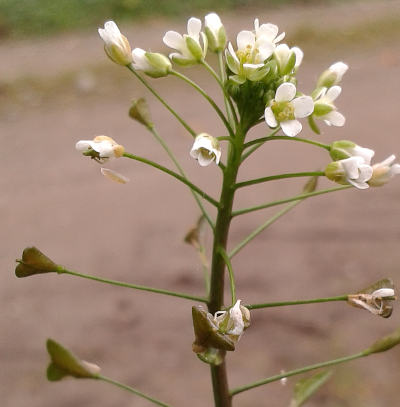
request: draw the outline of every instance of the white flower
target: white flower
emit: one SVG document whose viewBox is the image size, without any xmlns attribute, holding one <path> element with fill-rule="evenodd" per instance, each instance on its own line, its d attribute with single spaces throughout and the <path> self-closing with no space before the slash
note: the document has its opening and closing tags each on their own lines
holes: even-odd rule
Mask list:
<svg viewBox="0 0 400 407">
<path fill-rule="evenodd" d="M 103 40 L 105 44 L 104 48 L 106 53 L 112 61 L 116 63 L 124 66 L 129 65 L 132 61 L 131 48 L 129 43 L 126 37 L 122 35 L 118 27 L 114 21 L 107 21 L 104 25 L 104 29 L 100 28 L 98 30 L 99 35 Z"/>
<path fill-rule="evenodd" d="M 130 181 L 129 180 L 129 179 L 123 175 L 114 171 L 110 169 L 105 168 L 101 168 L 101 172 L 104 176 L 112 181 L 117 182 L 115 183 L 125 184 Z"/>
<path fill-rule="evenodd" d="M 366 189 L 369 187 L 368 182 L 372 176 L 373 170 L 371 166 L 365 163 L 364 157 L 355 156 L 349 158 L 333 162 L 328 165 L 325 170 L 325 175 L 330 179 L 341 184 L 349 183 L 359 189 Z"/>
<path fill-rule="evenodd" d="M 256 18 L 254 22 L 255 34 L 257 40 L 258 40 L 262 38 L 274 44 L 276 44 L 280 41 L 285 37 L 285 33 L 284 32 L 279 35 L 278 34 L 278 30 L 279 32 L 278 26 L 275 25 L 270 23 L 262 24 L 260 27 L 258 18 Z"/>
<path fill-rule="evenodd" d="M 370 164 L 371 160 L 375 153 L 374 150 L 362 147 L 350 141 L 346 140 L 339 140 L 341 141 L 336 141 L 331 144 L 330 149 L 330 155 L 334 161 L 349 158 L 354 156 L 358 156 L 363 158 L 365 164 Z"/>
<path fill-rule="evenodd" d="M 221 51 L 225 48 L 226 40 L 226 34 L 225 29 L 221 21 L 219 16 L 215 13 L 211 13 L 205 16 L 205 32 L 208 40 L 208 44 L 210 49 L 215 52 Z"/>
<path fill-rule="evenodd" d="M 327 70 L 322 73 L 317 82 L 317 87 L 325 87 L 329 88 L 340 83 L 344 75 L 348 69 L 348 65 L 342 62 L 336 62 L 330 66 Z"/>
<path fill-rule="evenodd" d="M 208 318 L 215 327 L 222 332 L 227 335 L 232 335 L 234 340 L 237 341 L 239 340 L 244 331 L 250 324 L 250 314 L 249 310 L 245 307 L 241 305 L 241 300 L 237 300 L 234 306 L 229 309 L 229 311 L 217 311 L 214 316 L 212 314 L 208 314 Z"/>
<path fill-rule="evenodd" d="M 123 146 L 118 144 L 111 138 L 107 136 L 97 136 L 92 140 L 81 140 L 76 143 L 76 149 L 81 152 L 86 153 L 98 162 L 102 163 L 106 161 L 111 158 L 117 158 L 123 155 L 125 150 Z"/>
<path fill-rule="evenodd" d="M 287 136 L 292 137 L 296 136 L 302 129 L 302 125 L 297 119 L 307 117 L 313 112 L 314 104 L 312 98 L 309 96 L 302 96 L 295 98 L 296 92 L 296 87 L 291 83 L 286 82 L 279 86 L 276 92 L 275 97 L 270 106 L 265 109 L 265 120 L 268 126 L 272 128 L 276 127 L 280 124 L 282 130 Z"/>
<path fill-rule="evenodd" d="M 296 47 L 290 48 L 285 44 L 279 44 L 276 48 L 274 52 L 274 56 L 278 64 L 279 73 L 282 75 L 286 75 L 297 69 L 300 65 L 302 61 L 304 53 L 300 48 Z"/>
<path fill-rule="evenodd" d="M 247 79 L 251 81 L 260 81 L 268 72 L 269 68 L 265 66 L 265 62 L 273 53 L 275 49 L 275 43 L 266 35 L 257 37 L 255 33 L 245 30 L 238 32 L 237 39 L 237 51 L 235 52 L 231 43 L 228 44 L 228 48 L 225 53 L 228 67 L 235 74 L 229 78 L 240 84 L 244 83 Z"/>
<path fill-rule="evenodd" d="M 189 65 L 194 64 L 200 61 L 205 57 L 207 50 L 207 38 L 205 34 L 201 32 L 201 20 L 192 17 L 188 20 L 187 27 L 188 34 L 182 35 L 174 31 L 168 31 L 163 38 L 163 42 L 169 47 L 180 52 L 171 53 L 169 56 L 173 61 L 181 65 Z M 202 39 L 203 45 L 202 47 L 200 43 L 200 35 Z"/>
<path fill-rule="evenodd" d="M 162 77 L 167 75 L 172 68 L 170 60 L 165 56 L 159 53 L 155 53 L 147 52 L 140 48 L 136 48 L 132 51 L 133 63 L 134 69 L 144 71 L 148 75 L 152 77 Z"/>
<path fill-rule="evenodd" d="M 316 118 L 324 120 L 325 123 L 330 126 L 343 126 L 345 123 L 345 118 L 337 109 L 333 102 L 340 94 L 342 90 L 340 86 L 334 86 L 329 88 L 323 87 L 318 93 L 315 98 L 314 107 L 314 112 L 313 114 Z"/>
<path fill-rule="evenodd" d="M 211 162 L 215 160 L 216 164 L 219 164 L 220 159 L 221 155 L 221 149 L 219 143 L 217 139 L 205 133 L 202 133 L 196 136 L 194 143 L 190 152 L 191 157 L 195 158 L 201 166 L 208 166 Z"/>
<path fill-rule="evenodd" d="M 392 155 L 383 161 L 372 166 L 373 172 L 371 179 L 368 181 L 369 185 L 374 187 L 381 186 L 385 184 L 395 175 L 400 173 L 400 164 L 394 164 L 395 159 L 396 159 L 395 155 Z"/>
</svg>

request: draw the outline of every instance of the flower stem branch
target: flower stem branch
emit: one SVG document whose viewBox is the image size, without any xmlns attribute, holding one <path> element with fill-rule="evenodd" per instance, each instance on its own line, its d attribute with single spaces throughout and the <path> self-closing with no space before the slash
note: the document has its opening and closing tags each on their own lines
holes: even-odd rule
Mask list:
<svg viewBox="0 0 400 407">
<path fill-rule="evenodd" d="M 248 157 L 264 144 L 266 142 L 265 138 L 271 138 L 281 130 L 280 126 L 271 132 L 269 136 L 264 138 L 265 139 L 260 138 L 260 139 L 253 140 L 245 144 L 244 145 L 244 150 L 246 147 L 251 147 L 242 155 L 241 162 L 245 161 Z M 248 144 L 252 142 L 251 146 Z"/>
<path fill-rule="evenodd" d="M 85 274 L 80 273 L 63 268 L 56 272 L 60 274 L 66 274 L 91 280 L 108 284 L 116 286 L 124 287 L 138 290 L 151 292 L 181 298 L 200 302 L 207 303 L 208 299 L 183 293 L 175 292 L 169 290 L 159 289 L 151 287 L 133 284 L 107 279 Z"/>
<path fill-rule="evenodd" d="M 330 151 L 330 146 L 322 143 L 307 139 L 298 137 L 280 136 L 276 136 L 271 134 L 269 136 L 249 141 L 249 142 L 245 143 L 244 147 L 245 149 L 251 146 L 265 143 L 265 142 L 273 140 L 284 140 L 301 142 L 306 143 L 322 148 L 327 149 L 325 150 Z"/>
<path fill-rule="evenodd" d="M 160 101 L 163 106 L 167 108 L 167 109 L 182 125 L 193 137 L 195 137 L 197 133 L 191 128 L 185 120 L 181 118 L 181 117 L 154 89 L 142 76 L 137 73 L 132 64 L 131 64 L 127 66 L 127 67 L 148 90 Z"/>
<path fill-rule="evenodd" d="M 183 176 L 174 172 L 165 167 L 145 158 L 138 156 L 125 152 L 123 156 L 146 164 L 158 169 L 163 172 L 167 173 L 180 181 L 186 185 L 192 190 L 196 192 L 203 198 L 212 204 L 216 207 L 219 207 L 219 203 L 198 187 L 189 181 Z"/>
<path fill-rule="evenodd" d="M 277 220 L 288 212 L 301 202 L 303 200 L 296 200 L 290 204 L 270 218 L 264 223 L 258 227 L 237 245 L 229 254 L 229 258 L 231 259 L 243 248 L 252 240 Z"/>
<path fill-rule="evenodd" d="M 234 275 L 232 265 L 229 257 L 225 250 L 222 248 L 220 248 L 220 253 L 224 259 L 226 265 L 228 270 L 230 282 L 231 296 L 232 305 L 236 304 L 236 289 Z"/>
<path fill-rule="evenodd" d="M 348 301 L 348 295 L 344 295 L 342 296 L 330 297 L 305 300 L 289 301 L 276 302 L 266 303 L 255 304 L 245 305 L 246 308 L 250 309 L 261 309 L 274 307 L 289 306 L 296 305 L 311 304 L 328 302 L 341 301 Z"/>
<path fill-rule="evenodd" d="M 193 81 L 189 78 L 182 74 L 176 71 L 171 71 L 170 73 L 175 76 L 181 79 L 187 83 L 191 86 L 203 96 L 210 104 L 214 109 L 226 127 L 230 135 L 232 136 L 234 135 L 233 130 L 230 124 L 224 114 L 217 105 L 211 97 L 199 86 Z"/>
<path fill-rule="evenodd" d="M 170 405 L 162 402 L 139 391 L 131 387 L 119 382 L 107 377 L 100 375 L 96 377 L 98 378 L 97 379 L 108 383 L 118 387 L 124 390 L 126 390 L 151 402 L 157 405 L 164 407 L 171 407 Z"/>
<path fill-rule="evenodd" d="M 149 130 L 153 135 L 166 152 L 178 170 L 179 173 L 186 179 L 187 179 L 185 172 L 173 153 L 168 146 L 164 139 L 160 136 L 158 132 L 152 124 L 151 126 L 147 126 Z M 199 198 L 199 196 L 191 188 L 191 192 L 202 214 L 209 224 L 212 230 L 214 230 L 214 225 L 213 221 L 210 216 L 207 212 Z"/>
<path fill-rule="evenodd" d="M 243 187 L 257 184 L 271 181 L 276 180 L 289 178 L 306 177 L 321 176 L 325 176 L 325 172 L 321 171 L 315 171 L 313 172 L 304 172 L 292 173 L 280 174 L 271 176 L 263 177 L 255 179 L 242 182 L 236 184 L 235 188 L 237 189 Z"/>
<path fill-rule="evenodd" d="M 276 375 L 270 377 L 259 381 L 254 382 L 244 386 L 238 387 L 230 391 L 231 397 L 245 391 L 258 387 L 262 385 L 277 381 L 283 378 L 285 378 L 300 374 L 317 369 L 334 365 L 347 362 L 356 359 L 367 356 L 366 352 L 362 352 L 340 358 L 311 365 Z"/>
<path fill-rule="evenodd" d="M 274 201 L 264 204 L 243 209 L 232 212 L 232 217 L 238 216 L 244 214 L 263 209 L 275 206 L 282 204 L 291 202 L 308 198 L 314 196 L 316 196 L 332 192 L 353 188 L 351 185 L 344 185 L 342 186 L 320 190 L 295 196 L 290 198 Z"/>
</svg>

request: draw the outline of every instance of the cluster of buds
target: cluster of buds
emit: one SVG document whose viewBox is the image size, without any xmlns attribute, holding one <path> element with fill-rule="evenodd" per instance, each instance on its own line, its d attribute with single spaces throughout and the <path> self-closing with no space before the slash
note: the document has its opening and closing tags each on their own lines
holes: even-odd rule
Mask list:
<svg viewBox="0 0 400 407">
<path fill-rule="evenodd" d="M 366 189 L 371 186 L 375 187 L 384 185 L 395 175 L 400 173 L 400 164 L 394 164 L 396 157 L 392 155 L 382 162 L 371 165 L 371 161 L 375 153 L 373 150 L 361 147 L 350 141 L 343 140 L 332 143 L 330 147 L 330 156 L 335 160 L 326 167 L 325 174 L 329 179 L 340 184 L 350 184 L 359 189 Z"/>
</svg>

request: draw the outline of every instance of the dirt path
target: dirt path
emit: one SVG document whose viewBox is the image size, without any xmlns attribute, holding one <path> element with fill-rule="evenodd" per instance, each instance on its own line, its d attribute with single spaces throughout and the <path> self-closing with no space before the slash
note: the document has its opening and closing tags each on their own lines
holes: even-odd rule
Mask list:
<svg viewBox="0 0 400 407">
<path fill-rule="evenodd" d="M 123 73 L 116 84 L 103 86 L 97 77 L 89 88 L 79 87 L 53 99 L 27 95 L 24 103 L 4 109 L 0 119 L 0 132 L 3 148 L 0 207 L 2 220 L 0 261 L 3 272 L 0 287 L 0 401 L 6 407 L 149 406 L 147 402 L 98 383 L 71 380 L 58 384 L 47 384 L 44 374 L 47 358 L 44 345 L 47 336 L 63 342 L 85 359 L 98 363 L 106 374 L 176 406 L 212 406 L 208 370 L 192 353 L 191 302 L 114 288 L 62 276 L 47 276 L 17 281 L 12 272 L 14 261 L 25 246 L 35 244 L 58 262 L 76 270 L 135 283 L 201 294 L 203 289 L 201 272 L 194 252 L 181 241 L 198 214 L 189 194 L 176 182 L 141 165 L 125 161 L 115 162 L 113 168 L 127 175 L 132 181 L 124 187 L 101 178 L 98 166 L 74 152 L 74 142 L 103 133 L 116 138 L 131 151 L 169 165 L 168 159 L 141 126 L 130 121 L 126 114 L 130 99 L 146 93 Z M 236 257 L 238 295 L 247 302 L 332 296 L 362 288 L 375 280 L 391 275 L 399 285 L 400 241 L 399 204 L 400 191 L 398 179 L 383 189 L 345 192 L 305 201 Z M 229 359 L 231 385 L 235 386 L 299 366 L 359 351 L 377 338 L 400 326 L 397 309 L 391 319 L 385 321 L 343 304 L 321 305 L 253 312 L 253 325 Z M 390 38 L 374 48 L 337 49 L 304 59 L 300 84 L 307 91 L 320 71 L 340 57 L 352 66 L 344 81 L 344 92 L 337 104 L 348 119 L 344 129 L 326 129 L 320 139 L 325 142 L 348 138 L 376 150 L 377 161 L 400 151 L 398 134 L 400 50 L 398 38 Z M 342 367 L 309 406 L 398 406 L 399 349 L 390 353 Z M 0 65 L 0 78 L 7 81 L 27 74 L 52 76 L 105 59 L 96 35 L 81 38 L 72 36 L 35 43 L 1 44 L 0 55 L 9 50 L 7 62 Z M 399 11 L 399 0 L 313 8 L 292 11 L 252 12 L 224 19 L 230 33 L 250 25 L 254 14 L 262 20 L 275 22 L 290 33 L 291 24 L 313 20 L 325 27 L 328 20 L 335 29 L 348 29 L 357 20 Z M 256 153 L 254 161 L 243 169 L 241 179 L 286 171 L 312 170 L 327 164 L 326 154 L 306 146 L 276 142 Z M 149 98 L 154 118 L 193 180 L 217 196 L 218 170 L 212 166 L 201 169 L 188 156 L 191 140 L 161 106 Z M 196 129 L 217 134 L 221 129 L 209 108 L 186 87 L 172 80 L 155 82 L 161 93 L 171 95 L 172 103 Z M 237 396 L 236 406 L 287 406 L 294 380 L 283 388 L 279 383 Z M 248 189 L 239 196 L 238 207 L 249 206 L 273 198 L 292 196 L 302 187 L 296 181 Z M 132 37 L 142 46 L 159 44 L 163 32 L 174 25 L 157 22 L 132 29 Z M 232 227 L 233 245 L 275 211 L 267 211 L 241 218 Z M 199 71 L 201 84 L 207 87 L 211 80 Z M 109 66 L 112 78 L 117 67 Z M 258 134 L 264 134 L 265 128 L 259 125 Z"/>
</svg>

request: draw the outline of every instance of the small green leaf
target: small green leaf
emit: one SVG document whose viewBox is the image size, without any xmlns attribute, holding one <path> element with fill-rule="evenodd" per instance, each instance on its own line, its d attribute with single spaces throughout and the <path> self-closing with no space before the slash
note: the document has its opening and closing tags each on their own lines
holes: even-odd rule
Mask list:
<svg viewBox="0 0 400 407">
<path fill-rule="evenodd" d="M 330 370 L 320 372 L 308 378 L 302 379 L 296 383 L 294 390 L 294 395 L 290 405 L 290 407 L 299 407 L 305 403 L 332 375 L 332 371 L 328 371 Z"/>
<path fill-rule="evenodd" d="M 63 346 L 52 339 L 48 339 L 46 344 L 48 353 L 50 354 L 51 361 L 47 369 L 47 377 L 49 381 L 58 381 L 67 376 L 71 376 L 77 378 L 97 378 L 100 369 L 95 365 L 89 363 L 79 359 Z"/>
<path fill-rule="evenodd" d="M 319 135 L 321 133 L 320 130 L 315 121 L 313 115 L 309 115 L 311 116 L 308 116 L 308 123 L 310 127 L 313 132 Z"/>
<path fill-rule="evenodd" d="M 131 106 L 129 110 L 129 115 L 132 119 L 136 120 L 142 124 L 149 128 L 153 126 L 151 115 L 146 101 L 144 98 L 141 98 L 133 100 Z"/>
<path fill-rule="evenodd" d="M 62 267 L 56 264 L 39 250 L 35 247 L 27 247 L 23 252 L 21 260 L 17 260 L 18 264 L 15 270 L 15 273 L 18 278 L 27 277 L 32 275 L 53 272 L 60 272 L 62 269 Z"/>
</svg>

